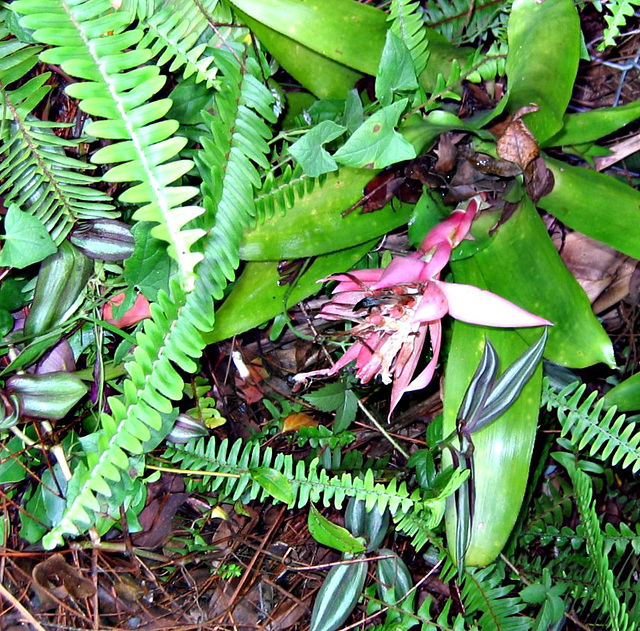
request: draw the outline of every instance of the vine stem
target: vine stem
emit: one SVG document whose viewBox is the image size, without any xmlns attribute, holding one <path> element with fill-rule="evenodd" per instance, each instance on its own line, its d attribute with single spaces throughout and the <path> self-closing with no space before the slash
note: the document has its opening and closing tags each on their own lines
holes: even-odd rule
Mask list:
<svg viewBox="0 0 640 631">
<path fill-rule="evenodd" d="M 361 402 L 360 399 L 357 399 L 358 406 L 365 415 L 391 444 L 398 451 L 406 458 L 408 459 L 409 455 L 407 451 L 386 431 L 378 421 Z"/>
</svg>

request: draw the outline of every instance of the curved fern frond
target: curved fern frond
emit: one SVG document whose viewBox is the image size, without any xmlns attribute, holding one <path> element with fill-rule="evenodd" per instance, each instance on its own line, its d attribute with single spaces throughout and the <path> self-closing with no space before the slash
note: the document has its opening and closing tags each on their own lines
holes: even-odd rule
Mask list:
<svg viewBox="0 0 640 631">
<path fill-rule="evenodd" d="M 321 502 L 326 507 L 333 505 L 340 510 L 345 498 L 354 497 L 365 501 L 367 511 L 376 506 L 381 513 L 388 508 L 392 514 L 414 511 L 422 506 L 424 501 L 419 491 L 410 492 L 404 483 L 393 479 L 387 484 L 376 482 L 373 470 L 369 469 L 362 478 L 347 472 L 335 475 L 320 467 L 319 459 L 314 459 L 307 467 L 303 461 L 294 461 L 293 456 L 280 453 L 274 456 L 272 448 L 263 448 L 256 442 L 245 443 L 239 439 L 232 444 L 226 439 L 219 443 L 214 437 L 207 440 L 199 439 L 190 442 L 183 446 L 172 446 L 164 454 L 165 458 L 196 476 L 186 482 L 190 492 L 217 492 L 222 500 L 247 502 L 257 498 L 262 499 L 269 496 L 252 475 L 252 470 L 261 467 L 269 467 L 284 475 L 291 485 L 293 501 L 288 506 L 302 508 L 308 504 Z M 196 477 L 198 471 L 205 471 L 209 474 L 201 478 Z M 214 473 L 233 474 L 238 477 L 215 476 Z"/>
<path fill-rule="evenodd" d="M 620 29 L 625 26 L 629 17 L 635 15 L 635 8 L 640 5 L 639 0 L 610 0 L 604 4 L 606 11 L 605 18 L 607 25 L 603 34 L 604 39 L 599 48 L 600 51 L 607 47 L 615 45 L 616 38 L 620 36 Z"/>
<path fill-rule="evenodd" d="M 65 534 L 76 534 L 94 524 L 94 513 L 104 507 L 104 498 L 112 495 L 129 469 L 129 454 L 142 454 L 142 443 L 162 426 L 162 415 L 172 411 L 172 402 L 182 399 L 184 382 L 178 370 L 194 373 L 205 344 L 201 333 L 211 331 L 214 321 L 213 300 L 221 297 L 238 264 L 238 250 L 242 229 L 254 214 L 253 199 L 257 173 L 251 162 L 264 160 L 256 146 L 246 140 L 258 133 L 264 135 L 269 132 L 261 117 L 273 120 L 270 91 L 258 80 L 259 66 L 245 47 L 240 56 L 224 51 L 216 51 L 224 77 L 224 88 L 216 97 L 216 111 L 221 114 L 211 122 L 213 138 L 203 138 L 203 161 L 211 172 L 206 205 L 213 224 L 205 240 L 204 259 L 199 265 L 193 290 L 187 294 L 176 280 L 171 283 L 171 296 L 160 290 L 157 303 L 151 305 L 151 318 L 144 321 L 144 332 L 137 334 L 133 359 L 125 365 L 128 377 L 123 384 L 123 396 L 108 399 L 112 414 L 102 414 L 97 451 L 87 454 L 87 468 L 77 467 L 69 487 L 66 509 L 60 521 L 43 539 L 44 546 L 53 547 L 61 543 Z"/>
<path fill-rule="evenodd" d="M 410 52 L 417 75 L 421 74 L 426 65 L 429 54 L 423 14 L 420 4 L 417 0 L 394 0 L 391 2 L 389 19 L 390 23 L 390 30 L 402 40 Z"/>
<path fill-rule="evenodd" d="M 546 405 L 548 412 L 555 408 L 562 427 L 562 436 L 567 438 L 571 445 L 593 457 L 609 462 L 613 465 L 618 464 L 624 468 L 631 467 L 634 473 L 640 470 L 640 430 L 635 423 L 627 421 L 624 414 L 616 415 L 617 407 L 613 406 L 603 413 L 604 399 L 597 399 L 597 392 L 593 392 L 581 402 L 587 385 L 576 382 L 557 392 L 546 377 L 543 382 L 542 405 Z"/>
<path fill-rule="evenodd" d="M 317 178 L 310 177 L 304 173 L 301 166 L 297 165 L 293 168 L 287 164 L 282 174 L 277 177 L 271 171 L 265 178 L 262 187 L 255 198 L 256 224 L 263 223 L 266 219 L 270 219 L 277 212 L 283 214 L 294 205 L 296 200 L 310 193 L 317 185 L 321 186 L 326 179 L 326 173 Z"/>
<path fill-rule="evenodd" d="M 476 2 L 468 0 L 432 0 L 426 4 L 425 10 L 426 24 L 439 32 L 454 43 L 460 43 L 472 41 L 478 39 L 484 40 L 491 32 L 495 35 L 502 29 L 507 22 L 511 0 L 480 0 Z"/>
<path fill-rule="evenodd" d="M 216 11 L 218 0 L 209 0 L 199 5 L 195 2 L 183 2 L 178 11 L 174 5 L 170 4 L 151 15 L 145 23 L 147 33 L 138 44 L 139 49 L 150 49 L 154 58 L 159 57 L 157 63 L 160 67 L 171 62 L 168 72 L 172 73 L 184 66 L 183 75 L 185 79 L 195 74 L 196 82 L 206 81 L 208 87 L 213 86 L 217 75 L 217 68 L 211 55 L 205 55 L 209 45 L 207 41 L 201 41 L 209 27 L 208 18 L 203 11 L 210 15 L 215 13 L 222 22 L 230 22 L 230 11 L 220 15 Z"/>
<path fill-rule="evenodd" d="M 578 510 L 585 529 L 589 563 L 593 566 L 598 578 L 596 585 L 597 593 L 596 606 L 606 615 L 608 628 L 614 631 L 625 631 L 631 628 L 625 604 L 621 604 L 615 589 L 615 581 L 613 573 L 609 567 L 608 557 L 605 551 L 605 541 L 600 528 L 593 498 L 591 478 L 576 466 L 569 468 L 569 474 L 573 483 L 577 501 Z"/>
<path fill-rule="evenodd" d="M 54 134 L 52 128 L 66 126 L 40 121 L 31 113 L 52 88 L 46 84 L 51 75 L 47 72 L 33 77 L 12 91 L 6 87 L 23 78 L 36 65 L 42 46 L 26 44 L 14 39 L 0 42 L 0 92 L 3 124 L 0 130 L 0 182 L 0 194 L 4 195 L 5 204 L 13 202 L 40 220 L 45 226 L 55 242 L 60 243 L 78 220 L 115 216 L 108 195 L 90 186 L 101 180 L 79 172 L 94 167 L 67 155 L 63 147 L 78 147 L 79 140 L 66 140 Z"/>
<path fill-rule="evenodd" d="M 193 281 L 193 269 L 202 256 L 189 250 L 203 234 L 200 230 L 183 230 L 183 226 L 202 213 L 202 207 L 181 205 L 198 193 L 194 186 L 170 186 L 192 168 L 190 160 L 172 160 L 188 141 L 173 135 L 179 124 L 172 120 L 160 120 L 172 106 L 169 99 L 150 101 L 166 82 L 156 66 L 146 64 L 153 54 L 147 49 L 128 50 L 141 40 L 144 34 L 141 29 L 127 29 L 132 20 L 128 13 L 114 10 L 109 0 L 83 0 L 75 3 L 53 0 L 18 0 L 11 4 L 11 9 L 26 15 L 21 20 L 22 26 L 35 29 L 33 38 L 53 47 L 39 54 L 42 61 L 60 65 L 68 74 L 85 80 L 69 85 L 66 89 L 68 96 L 79 99 L 79 107 L 88 115 L 106 119 L 89 123 L 86 132 L 97 137 L 117 141 L 95 153 L 91 160 L 97 164 L 116 164 L 103 175 L 103 180 L 109 182 L 140 182 L 120 195 L 120 202 L 144 205 L 134 213 L 134 219 L 156 222 L 152 235 L 169 243 L 169 254 L 177 261 L 180 280 L 189 289 Z"/>
<path fill-rule="evenodd" d="M 527 631 L 530 627 L 530 619 L 524 616 L 517 615 L 525 606 L 520 598 L 508 595 L 513 592 L 511 586 L 499 586 L 503 581 L 502 572 L 495 572 L 495 566 L 490 566 L 481 570 L 471 571 L 466 571 L 461 592 L 461 597 L 468 614 L 482 612 L 477 624 L 480 631 Z"/>
</svg>

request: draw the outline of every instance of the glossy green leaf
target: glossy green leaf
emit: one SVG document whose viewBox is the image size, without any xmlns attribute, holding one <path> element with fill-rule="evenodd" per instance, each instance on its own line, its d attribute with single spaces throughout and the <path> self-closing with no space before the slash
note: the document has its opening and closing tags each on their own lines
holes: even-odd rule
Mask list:
<svg viewBox="0 0 640 631">
<path fill-rule="evenodd" d="M 4 223 L 4 231 L 2 251 L 0 253 L 0 266 L 23 268 L 40 261 L 56 252 L 56 246 L 42 222 L 36 217 L 20 210 L 15 204 L 11 204 L 5 216 Z"/>
<path fill-rule="evenodd" d="M 293 489 L 289 480 L 279 471 L 275 469 L 267 467 L 255 467 L 250 470 L 250 474 L 253 480 L 259 484 L 266 492 L 270 496 L 286 504 L 291 504 L 294 499 Z"/>
<path fill-rule="evenodd" d="M 540 143 L 544 142 L 558 132 L 563 124 L 563 116 L 571 96 L 578 66 L 580 51 L 580 22 L 573 0 L 547 0 L 540 2 L 533 0 L 515 0 L 512 6 L 508 26 L 508 40 L 509 48 L 506 65 L 508 80 L 508 110 L 512 113 L 521 107 L 536 104 L 539 110 L 524 117 L 524 121 Z"/>
<path fill-rule="evenodd" d="M 580 368 L 603 362 L 611 366 L 615 365 L 610 339 L 593 313 L 587 296 L 564 265 L 550 239 L 543 223 L 530 201 L 526 200 L 508 221 L 500 227 L 491 243 L 473 257 L 457 261 L 453 269 L 456 282 L 461 282 L 459 274 L 478 276 L 479 285 L 552 322 L 544 356 L 552 361 L 570 367 Z M 529 346 L 540 337 L 540 328 L 518 330 Z"/>
<path fill-rule="evenodd" d="M 244 13 L 239 11 L 240 16 L 256 35 L 260 41 L 282 67 L 303 86 L 319 98 L 342 98 L 356 83 L 364 75 L 311 49 L 302 42 L 287 36 Z"/>
<path fill-rule="evenodd" d="M 338 138 L 346 131 L 346 127 L 326 119 L 315 126 L 289 147 L 288 151 L 301 166 L 306 174 L 311 177 L 317 177 L 321 175 L 338 169 L 338 165 L 328 152 L 323 148 L 324 144 Z"/>
<path fill-rule="evenodd" d="M 298 61 L 291 45 L 285 59 L 281 53 L 285 48 L 285 43 L 274 38 L 268 41 L 252 22 L 246 21 L 284 68 L 310 90 L 319 96 L 342 96 L 358 80 L 345 76 L 343 68 L 350 68 L 365 74 L 375 75 L 378 69 L 388 27 L 387 14 L 380 9 L 352 0 L 232 0 L 231 4 L 245 15 L 302 46 L 296 50 L 300 57 Z M 426 67 L 419 77 L 420 85 L 426 90 L 433 88 L 440 73 L 448 77 L 453 61 L 463 62 L 474 50 L 467 48 L 458 48 L 452 45 L 441 35 L 432 29 L 425 28 L 425 36 L 428 42 L 429 57 Z M 319 94 L 323 83 L 313 77 L 317 67 L 320 77 L 330 77 L 333 71 L 342 85 L 342 92 L 332 83 L 330 93 Z M 333 68 L 322 62 L 321 58 L 338 63 Z M 317 56 L 309 55 L 307 51 L 315 52 Z M 271 44 L 277 45 L 272 51 Z"/>
<path fill-rule="evenodd" d="M 318 257 L 296 283 L 292 290 L 288 285 L 278 285 L 280 275 L 277 269 L 277 262 L 249 262 L 228 296 L 216 312 L 216 322 L 213 331 L 204 337 L 208 344 L 242 333 L 271 319 L 321 289 L 317 281 L 333 273 L 349 270 L 373 246 L 373 242 L 367 242 L 354 248 Z"/>
<path fill-rule="evenodd" d="M 327 58 L 366 74 L 375 75 L 377 70 L 385 39 L 387 27 L 385 14 L 378 9 L 350 0 L 232 0 L 231 4 L 254 19 L 298 42 Z"/>
<path fill-rule="evenodd" d="M 605 403 L 608 407 L 615 405 L 621 412 L 640 410 L 640 372 L 623 381 L 607 392 L 604 396 Z"/>
<path fill-rule="evenodd" d="M 306 257 L 348 248 L 370 240 L 407 223 L 411 215 L 411 206 L 395 202 L 378 211 L 363 215 L 356 209 L 345 217 L 341 214 L 362 198 L 364 186 L 377 174 L 374 170 L 342 168 L 335 173 L 329 174 L 321 186 L 316 185 L 312 191 L 297 199 L 284 216 L 277 213 L 252 230 L 246 233 L 240 248 L 240 257 L 245 260 L 276 260 Z"/>
<path fill-rule="evenodd" d="M 541 385 L 541 369 L 539 366 L 514 404 L 505 414 L 489 426 L 473 435 L 474 451 L 475 509 L 466 556 L 466 566 L 484 566 L 493 561 L 503 548 L 517 519 L 526 486 L 538 419 Z M 497 352 L 502 365 L 508 365 L 528 348 L 516 330 L 494 329 L 467 324 L 456 320 L 453 325 L 453 335 L 446 368 L 443 433 L 445 437 L 455 430 L 457 414 L 465 392 L 480 360 L 485 344 L 485 337 L 490 340 Z M 480 285 L 482 278 L 477 269 L 471 268 L 462 261 L 452 264 L 456 281 Z M 456 513 L 454 503 L 449 501 L 446 512 L 447 537 L 450 550 L 454 553 L 456 537 Z M 449 463 L 451 458 L 445 451 L 445 461 Z"/>
<path fill-rule="evenodd" d="M 573 145 L 592 142 L 614 132 L 628 124 L 640 118 L 640 101 L 636 101 L 622 106 L 596 109 L 578 113 L 566 114 L 563 119 L 563 127 L 559 132 L 545 142 L 542 146 L 550 146 Z"/>
<path fill-rule="evenodd" d="M 309 532 L 316 541 L 322 545 L 344 552 L 355 554 L 363 552 L 366 548 L 361 541 L 355 537 L 346 529 L 334 523 L 327 519 L 312 505 L 309 512 L 308 519 L 308 524 Z"/>
<path fill-rule="evenodd" d="M 555 181 L 554 187 L 550 194 L 543 197 L 538 201 L 538 206 L 550 213 L 571 228 L 608 245 L 634 258 L 640 258 L 640 192 L 628 185 L 613 178 L 586 168 L 571 166 L 550 158 L 545 158 L 545 162 L 553 174 Z"/>
<path fill-rule="evenodd" d="M 371 167 L 380 169 L 398 162 L 412 159 L 417 155 L 414 148 L 395 128 L 407 104 L 407 99 L 403 99 L 377 111 L 362 124 L 333 156 L 336 161 L 344 165 L 355 168 L 364 167 Z"/>
<path fill-rule="evenodd" d="M 375 95 L 381 105 L 385 106 L 392 103 L 395 95 L 418 89 L 418 83 L 411 55 L 404 42 L 390 31 L 387 31 L 386 38 L 375 83 Z"/>
</svg>

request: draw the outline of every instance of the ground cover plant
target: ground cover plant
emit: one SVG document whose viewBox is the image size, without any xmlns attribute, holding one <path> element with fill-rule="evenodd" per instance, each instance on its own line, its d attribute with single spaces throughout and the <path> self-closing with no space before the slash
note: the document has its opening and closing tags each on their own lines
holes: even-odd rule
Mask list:
<svg viewBox="0 0 640 631">
<path fill-rule="evenodd" d="M 640 217 L 635 134 L 640 106 L 632 87 L 639 71 L 633 2 L 575 6 L 571 0 L 423 3 L 399 0 L 377 6 L 352 0 L 78 0 L 15 0 L 0 5 L 1 189 L 3 208 L 0 302 L 0 484 L 4 509 L 0 593 L 7 608 L 2 628 L 238 628 L 523 629 L 635 629 L 640 621 L 637 581 L 640 541 L 636 474 L 640 467 L 640 432 L 634 412 L 640 408 L 636 350 Z M 611 99 L 595 95 L 594 60 L 619 73 Z"/>
</svg>

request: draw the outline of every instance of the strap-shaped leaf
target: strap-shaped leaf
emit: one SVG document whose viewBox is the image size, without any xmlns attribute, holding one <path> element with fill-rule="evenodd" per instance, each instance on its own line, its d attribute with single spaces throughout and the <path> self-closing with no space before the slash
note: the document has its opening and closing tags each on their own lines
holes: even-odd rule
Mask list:
<svg viewBox="0 0 640 631">
<path fill-rule="evenodd" d="M 42 61 L 59 65 L 69 74 L 84 80 L 70 85 L 66 88 L 67 95 L 80 100 L 79 107 L 89 115 L 107 120 L 91 122 L 86 131 L 94 136 L 119 141 L 96 152 L 91 160 L 97 164 L 111 163 L 116 164 L 102 178 L 109 182 L 140 182 L 120 195 L 121 202 L 143 204 L 134 215 L 134 219 L 156 222 L 153 235 L 168 242 L 170 255 L 177 261 L 180 278 L 185 287 L 191 287 L 193 269 L 202 256 L 189 250 L 204 233 L 199 229 L 182 230 L 185 225 L 203 212 L 202 207 L 182 205 L 198 193 L 193 186 L 170 186 L 192 168 L 189 160 L 172 160 L 185 144 L 187 139 L 172 136 L 178 123 L 166 121 L 158 123 L 172 105 L 169 99 L 149 101 L 166 83 L 157 66 L 145 65 L 153 54 L 146 48 L 131 49 L 144 35 L 142 29 L 127 28 L 133 19 L 126 11 L 115 11 L 108 0 L 85 0 L 78 2 L 51 0 L 19 0 L 11 4 L 11 9 L 26 15 L 20 20 L 23 26 L 34 29 L 33 38 L 53 46 L 39 55 Z"/>
</svg>

